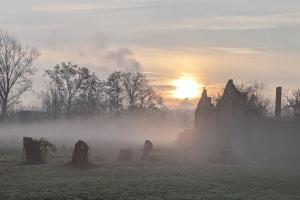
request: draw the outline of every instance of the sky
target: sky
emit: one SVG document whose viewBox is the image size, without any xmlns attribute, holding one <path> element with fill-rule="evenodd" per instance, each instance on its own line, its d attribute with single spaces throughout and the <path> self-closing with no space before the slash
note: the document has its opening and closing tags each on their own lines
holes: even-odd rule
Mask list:
<svg viewBox="0 0 300 200">
<path fill-rule="evenodd" d="M 62 61 L 71 61 L 75 64 L 88 67 L 102 78 L 115 70 L 135 70 L 144 72 L 158 91 L 165 97 L 167 106 L 179 106 L 189 105 L 185 101 L 175 98 L 170 95 L 175 86 L 171 83 L 183 77 L 195 80 L 201 87 L 205 85 L 211 95 L 224 86 L 228 79 L 233 79 L 237 82 L 263 82 L 266 87 L 266 94 L 273 98 L 276 86 L 282 86 L 287 90 L 299 87 L 300 63 L 300 0 L 164 0 L 67 0 L 63 1 L 55 0 L 0 0 L 0 28 L 14 33 L 23 44 L 38 48 L 41 54 L 35 64 L 38 71 L 33 81 L 34 96 L 38 96 L 38 92 L 45 87 L 44 69 L 49 68 Z M 198 98 L 190 100 L 192 107 Z"/>
</svg>

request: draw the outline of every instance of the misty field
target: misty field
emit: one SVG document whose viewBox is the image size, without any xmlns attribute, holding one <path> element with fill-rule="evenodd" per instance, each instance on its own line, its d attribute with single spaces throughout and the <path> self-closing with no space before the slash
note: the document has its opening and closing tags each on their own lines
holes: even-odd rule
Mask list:
<svg viewBox="0 0 300 200">
<path fill-rule="evenodd" d="M 108 152 L 103 153 L 94 151 L 90 157 L 95 166 L 88 169 L 78 169 L 65 166 L 72 153 L 71 148 L 59 150 L 56 154 L 49 157 L 47 164 L 37 165 L 26 165 L 22 164 L 23 158 L 21 150 L 5 149 L 1 149 L 0 160 L 0 199 L 56 199 L 114 199 L 118 200 L 125 199 L 149 199 L 153 200 L 164 199 L 256 199 L 300 199 L 300 168 L 294 167 L 274 167 L 227 165 L 223 165 L 203 163 L 197 163 L 187 158 L 185 159 L 165 149 L 158 149 L 155 153 L 157 156 L 158 160 L 154 162 L 141 162 L 137 153 L 133 162 L 128 163 L 116 161 L 116 152 L 112 153 Z"/>
</svg>

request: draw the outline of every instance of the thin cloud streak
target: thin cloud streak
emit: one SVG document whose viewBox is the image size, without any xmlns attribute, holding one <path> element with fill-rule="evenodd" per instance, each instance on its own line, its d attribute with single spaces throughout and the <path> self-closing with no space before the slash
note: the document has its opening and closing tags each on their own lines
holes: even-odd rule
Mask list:
<svg viewBox="0 0 300 200">
<path fill-rule="evenodd" d="M 67 12 L 86 11 L 107 11 L 133 9 L 138 9 L 143 7 L 146 5 L 139 3 L 141 4 L 121 5 L 116 4 L 106 5 L 101 5 L 98 3 L 83 3 L 75 2 L 71 2 L 69 3 L 61 3 L 47 4 L 43 4 L 36 6 L 31 7 L 30 10 L 35 11 L 57 12 Z"/>
<path fill-rule="evenodd" d="M 263 52 L 257 49 L 249 48 L 238 48 L 222 47 L 212 47 L 209 49 L 225 52 L 235 54 L 262 54 Z"/>
<path fill-rule="evenodd" d="M 300 25 L 300 13 L 287 13 L 285 14 L 262 15 L 260 16 L 245 16 L 241 15 L 237 16 L 231 16 L 209 17 L 203 17 L 196 19 L 190 19 L 183 21 L 177 20 L 179 21 L 173 24 L 171 22 L 165 22 L 165 24 L 158 24 L 154 26 L 150 26 L 138 28 L 137 30 L 149 31 L 170 30 L 251 30 L 268 29 L 282 27 L 295 26 Z"/>
</svg>

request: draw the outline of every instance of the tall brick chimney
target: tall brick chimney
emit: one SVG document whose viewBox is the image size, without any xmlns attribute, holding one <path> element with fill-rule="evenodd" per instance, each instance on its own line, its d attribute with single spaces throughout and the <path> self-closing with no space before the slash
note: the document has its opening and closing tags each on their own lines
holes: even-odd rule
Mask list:
<svg viewBox="0 0 300 200">
<path fill-rule="evenodd" d="M 282 94 L 282 87 L 277 87 L 276 90 L 276 94 L 275 109 L 275 116 L 276 118 L 280 118 L 281 116 L 281 110 Z"/>
</svg>

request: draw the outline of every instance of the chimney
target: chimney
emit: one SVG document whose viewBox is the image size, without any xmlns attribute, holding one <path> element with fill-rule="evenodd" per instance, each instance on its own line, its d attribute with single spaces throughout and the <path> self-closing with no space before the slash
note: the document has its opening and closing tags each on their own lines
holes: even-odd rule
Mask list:
<svg viewBox="0 0 300 200">
<path fill-rule="evenodd" d="M 276 90 L 276 94 L 275 109 L 275 116 L 276 118 L 280 118 L 281 116 L 281 108 L 282 92 L 282 87 L 277 87 Z"/>
</svg>

